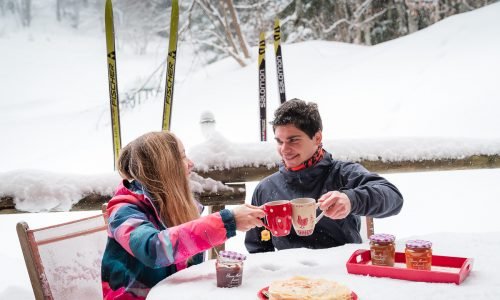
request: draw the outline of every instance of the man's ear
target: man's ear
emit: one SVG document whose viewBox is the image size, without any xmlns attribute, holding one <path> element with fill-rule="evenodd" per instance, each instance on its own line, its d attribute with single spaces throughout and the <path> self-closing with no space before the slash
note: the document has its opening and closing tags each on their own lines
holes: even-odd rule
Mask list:
<svg viewBox="0 0 500 300">
<path fill-rule="evenodd" d="M 320 145 L 322 142 L 322 132 L 320 129 L 313 137 L 313 139 L 316 145 Z"/>
</svg>

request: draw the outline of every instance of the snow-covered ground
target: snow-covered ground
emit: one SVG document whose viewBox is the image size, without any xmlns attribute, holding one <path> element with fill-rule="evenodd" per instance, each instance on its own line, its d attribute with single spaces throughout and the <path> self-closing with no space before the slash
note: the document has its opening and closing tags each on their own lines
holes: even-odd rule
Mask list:
<svg viewBox="0 0 500 300">
<path fill-rule="evenodd" d="M 498 83 L 500 76 L 500 3 L 468 13 L 449 18 L 415 34 L 372 47 L 317 41 L 283 46 L 285 77 L 288 97 L 317 102 L 323 117 L 325 145 L 334 152 L 351 140 L 361 141 L 362 147 L 355 154 L 371 155 L 395 144 L 408 145 L 405 152 L 416 159 L 441 152 L 441 157 L 467 155 L 471 153 L 466 145 L 476 143 L 475 151 L 500 154 L 498 143 L 500 139 L 500 91 Z M 112 172 L 113 166 L 104 35 L 101 27 L 79 31 L 57 27 L 48 21 L 34 19 L 32 28 L 7 32 L 0 19 L 0 77 L 1 87 L 0 108 L 0 195 L 6 191 L 17 196 L 17 206 L 43 210 L 52 202 L 61 209 L 66 209 L 83 193 L 90 189 L 106 191 L 113 188 L 117 175 Z M 499 239 L 500 223 L 495 215 L 500 207 L 499 169 L 386 175 L 405 195 L 405 206 L 399 216 L 376 221 L 376 231 L 394 233 L 400 238 L 435 232 L 436 243 L 449 232 L 492 232 L 492 239 Z M 200 115 L 208 110 L 215 114 L 218 133 L 228 141 L 226 145 L 241 143 L 259 145 L 257 77 L 257 62 L 241 69 L 231 58 L 203 68 L 197 68 L 200 57 L 193 54 L 188 45 L 179 44 L 172 130 L 182 138 L 188 151 L 195 157 L 216 158 L 209 152 L 199 154 L 199 146 L 205 139 L 199 124 Z M 0 274 L 0 298 L 32 299 L 32 293 L 15 232 L 15 222 L 24 219 L 34 228 L 96 212 L 1 215 L 0 222 L 3 244 L 0 249 L 3 265 Z M 166 41 L 155 41 L 146 56 L 138 56 L 125 47 L 117 50 L 119 90 L 124 91 L 145 79 L 161 62 L 165 55 Z M 123 109 L 121 117 L 123 145 L 144 132 L 161 129 L 163 92 L 133 109 Z M 279 103 L 276 85 L 273 57 L 268 54 L 268 120 Z M 269 157 L 269 151 L 250 153 L 254 163 L 265 163 Z M 241 234 L 228 242 L 228 248 L 244 251 Z M 472 142 L 459 144 L 439 143 L 451 140 Z M 386 157 L 397 158 L 400 153 L 385 153 Z M 268 141 L 265 148 L 272 148 L 274 141 Z M 421 143 L 409 143 L 417 137 Z M 478 247 L 478 255 L 485 256 Z M 251 184 L 246 197 L 252 192 Z"/>
</svg>

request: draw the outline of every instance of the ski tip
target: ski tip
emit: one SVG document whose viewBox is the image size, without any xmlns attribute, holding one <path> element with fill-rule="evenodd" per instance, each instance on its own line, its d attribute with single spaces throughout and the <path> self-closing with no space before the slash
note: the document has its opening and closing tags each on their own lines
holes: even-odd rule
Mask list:
<svg viewBox="0 0 500 300">
<path fill-rule="evenodd" d="M 266 40 L 265 33 L 263 32 L 260 33 L 259 44 L 258 50 L 259 54 L 259 60 L 258 62 L 260 66 L 260 64 L 262 59 L 264 59 L 266 44 Z"/>
</svg>

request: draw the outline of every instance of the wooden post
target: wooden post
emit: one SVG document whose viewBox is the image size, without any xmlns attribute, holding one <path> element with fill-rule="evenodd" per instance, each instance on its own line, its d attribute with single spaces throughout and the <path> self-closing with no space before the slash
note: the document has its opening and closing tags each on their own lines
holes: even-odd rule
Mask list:
<svg viewBox="0 0 500 300">
<path fill-rule="evenodd" d="M 365 217 L 366 223 L 366 236 L 368 240 L 370 236 L 374 234 L 374 222 L 373 217 L 367 217 L 369 216 Z"/>
<path fill-rule="evenodd" d="M 213 259 L 217 258 L 217 252 L 224 250 L 225 250 L 225 244 L 221 244 L 223 245 L 216 246 L 208 251 L 208 259 Z M 225 208 L 225 205 L 223 204 L 221 205 L 213 205 L 208 207 L 208 214 L 209 214 L 220 211 L 221 210 Z"/>
</svg>

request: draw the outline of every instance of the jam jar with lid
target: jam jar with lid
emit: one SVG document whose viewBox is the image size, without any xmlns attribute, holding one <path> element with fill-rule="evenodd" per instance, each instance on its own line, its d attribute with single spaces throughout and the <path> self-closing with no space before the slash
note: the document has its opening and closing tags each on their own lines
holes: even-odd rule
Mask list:
<svg viewBox="0 0 500 300">
<path fill-rule="evenodd" d="M 432 242 L 424 240 L 410 240 L 406 242 L 405 255 L 407 268 L 411 269 L 424 270 L 431 270 L 432 260 Z"/>
<path fill-rule="evenodd" d="M 375 234 L 370 236 L 370 244 L 371 260 L 373 265 L 384 266 L 394 266 L 395 258 L 395 236 L 390 234 Z"/>
<path fill-rule="evenodd" d="M 246 256 L 237 252 L 231 251 L 220 251 L 216 263 L 216 267 L 217 287 L 229 288 L 236 287 L 240 286 L 242 282 L 243 262 L 246 258 Z"/>
</svg>

